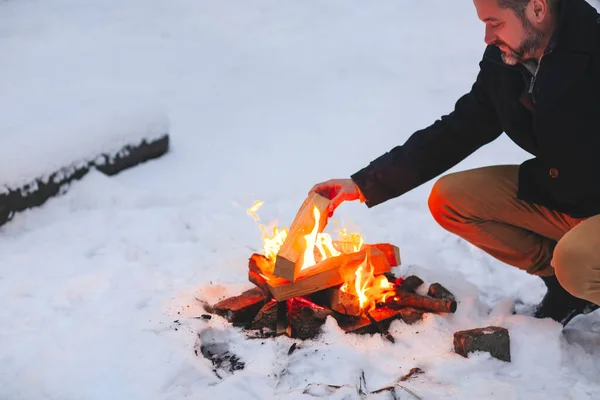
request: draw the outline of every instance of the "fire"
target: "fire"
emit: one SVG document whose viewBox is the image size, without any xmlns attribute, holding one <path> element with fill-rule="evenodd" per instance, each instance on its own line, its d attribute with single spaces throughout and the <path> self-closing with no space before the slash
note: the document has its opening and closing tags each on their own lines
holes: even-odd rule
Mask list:
<svg viewBox="0 0 600 400">
<path fill-rule="evenodd" d="M 334 241 L 328 233 L 318 232 L 319 228 L 320 212 L 316 206 L 313 211 L 314 223 L 311 232 L 304 236 L 306 247 L 303 255 L 301 270 L 314 265 L 318 262 L 328 258 L 360 251 L 365 243 L 363 237 L 357 233 L 350 233 L 344 228 L 339 231 L 339 239 Z M 393 295 L 395 287 L 394 283 L 388 281 L 385 276 L 374 276 L 373 267 L 370 262 L 370 256 L 368 251 L 365 259 L 355 271 L 353 282 L 346 282 L 340 289 L 357 296 L 361 309 L 369 310 L 375 308 L 378 302 L 383 302 L 388 296 Z M 264 203 L 263 201 L 257 201 L 246 212 L 257 221 L 262 232 L 263 248 L 264 255 L 271 263 L 275 263 L 276 257 L 288 234 L 288 228 L 279 228 L 275 225 L 270 229 L 261 224 L 257 212 Z"/>
<path fill-rule="evenodd" d="M 309 234 L 305 235 L 304 239 L 306 244 L 306 249 L 303 256 L 302 270 L 314 265 L 319 261 L 332 257 L 338 256 L 344 253 L 352 253 L 360 250 L 364 244 L 364 240 L 360 234 L 356 233 L 348 233 L 345 228 L 341 229 L 339 233 L 339 239 L 334 241 L 330 234 L 323 232 L 318 232 L 318 222 L 320 219 L 320 213 L 317 207 L 315 207 L 313 213 L 315 224 Z M 265 225 L 261 224 L 257 212 L 263 205 L 265 201 L 256 201 L 246 212 L 258 223 L 262 232 L 263 250 L 264 254 L 270 261 L 275 262 L 276 256 L 288 235 L 289 231 L 287 227 L 279 229 L 276 225 L 269 229 Z"/>
<path fill-rule="evenodd" d="M 361 310 L 370 310 L 375 308 L 378 302 L 384 302 L 387 297 L 394 294 L 395 285 L 384 276 L 374 276 L 372 265 L 369 260 L 369 252 L 355 272 L 355 277 L 354 284 L 350 285 L 347 281 L 340 290 L 357 295 Z"/>
</svg>

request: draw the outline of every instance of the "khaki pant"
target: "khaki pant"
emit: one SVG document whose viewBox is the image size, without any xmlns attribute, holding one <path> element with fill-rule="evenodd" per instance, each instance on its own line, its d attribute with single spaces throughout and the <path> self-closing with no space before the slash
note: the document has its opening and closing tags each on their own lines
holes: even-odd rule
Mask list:
<svg viewBox="0 0 600 400">
<path fill-rule="evenodd" d="M 532 274 L 543 276 L 556 275 L 562 286 L 574 296 L 600 304 L 600 215 L 584 219 L 576 219 L 548 208 L 527 203 L 517 199 L 518 166 L 507 165 L 480 168 L 451 174 L 442 177 L 434 184 L 429 200 L 429 207 L 434 218 L 445 229 L 463 238 L 497 259 Z"/>
</svg>

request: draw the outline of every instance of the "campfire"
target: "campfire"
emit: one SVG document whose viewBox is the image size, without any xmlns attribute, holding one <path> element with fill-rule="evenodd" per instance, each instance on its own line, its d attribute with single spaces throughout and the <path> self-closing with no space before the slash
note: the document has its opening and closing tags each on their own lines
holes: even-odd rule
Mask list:
<svg viewBox="0 0 600 400">
<path fill-rule="evenodd" d="M 254 253 L 249 258 L 248 278 L 256 287 L 209 307 L 209 311 L 225 317 L 235 325 L 241 326 L 262 336 L 285 334 L 291 337 L 306 339 L 316 336 L 328 316 L 332 316 L 346 332 L 363 333 L 381 333 L 390 341 L 395 341 L 387 330 L 392 320 L 401 319 L 410 324 L 420 320 L 425 312 L 455 313 L 457 305 L 454 295 L 438 283 L 431 284 L 425 296 L 415 292 L 424 282 L 418 276 L 398 277 L 391 273 L 392 268 L 401 264 L 399 247 L 388 243 L 366 244 L 361 235 L 341 229 L 338 239 L 334 240 L 329 234 L 323 232 L 328 220 L 327 210 L 330 200 L 316 193 L 311 193 L 303 203 L 289 229 L 275 227 L 270 230 L 262 225 L 264 248 L 262 254 Z M 263 202 L 257 202 L 247 212 L 258 221 L 257 212 Z"/>
</svg>

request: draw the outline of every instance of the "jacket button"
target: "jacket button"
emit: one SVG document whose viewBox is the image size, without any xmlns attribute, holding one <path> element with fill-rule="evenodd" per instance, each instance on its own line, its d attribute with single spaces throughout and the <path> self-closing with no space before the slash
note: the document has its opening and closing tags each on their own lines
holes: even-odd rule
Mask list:
<svg viewBox="0 0 600 400">
<path fill-rule="evenodd" d="M 557 168 L 550 168 L 549 173 L 549 174 L 551 177 L 552 178 L 557 178 L 559 176 L 559 172 Z"/>
</svg>

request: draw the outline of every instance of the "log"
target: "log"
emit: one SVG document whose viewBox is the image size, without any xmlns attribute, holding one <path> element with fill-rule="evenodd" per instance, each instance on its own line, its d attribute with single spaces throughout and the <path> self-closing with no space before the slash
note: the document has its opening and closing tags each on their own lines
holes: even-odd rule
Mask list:
<svg viewBox="0 0 600 400">
<path fill-rule="evenodd" d="M 274 275 L 293 282 L 297 279 L 304 261 L 303 255 L 306 248 L 306 243 L 305 236 L 313 233 L 322 232 L 328 219 L 327 210 L 330 200 L 313 191 L 305 200 L 301 206 L 288 232 L 288 234 L 277 255 L 274 270 Z M 315 222 L 315 207 L 319 213 L 319 220 Z"/>
<path fill-rule="evenodd" d="M 494 357 L 500 360 L 509 362 L 511 361 L 510 348 L 510 339 L 508 330 L 504 328 L 493 326 L 468 330 L 455 332 L 453 341 L 455 352 L 467 358 L 470 352 L 484 351 L 489 353 Z"/>
<path fill-rule="evenodd" d="M 413 293 L 398 291 L 395 296 L 388 297 L 385 301 L 385 305 L 390 308 L 398 309 L 404 307 L 412 307 L 432 312 L 455 313 L 457 306 L 456 301 L 453 301 L 445 299 L 437 299 Z"/>
<path fill-rule="evenodd" d="M 169 136 L 166 131 L 161 137 L 151 140 L 143 140 L 139 143 L 126 145 L 115 153 L 101 153 L 89 160 L 73 160 L 72 165 L 66 165 L 55 171 L 48 171 L 48 177 L 40 177 L 20 187 L 8 187 L 0 182 L 0 225 L 10 221 L 16 213 L 43 205 L 51 198 L 64 193 L 72 186 L 74 182 L 83 178 L 91 170 L 95 168 L 107 175 L 113 175 L 144 162 L 164 155 L 169 149 Z"/>
<path fill-rule="evenodd" d="M 266 280 L 265 281 L 265 277 L 258 273 L 252 270 L 249 270 L 249 281 L 256 285 L 257 287 L 263 291 L 263 293 L 269 297 L 271 297 L 270 290 Z"/>
<path fill-rule="evenodd" d="M 262 274 L 269 275 L 267 276 L 273 275 L 273 265 L 266 256 L 259 254 L 255 253 L 250 256 L 249 262 L 249 269 Z"/>
<path fill-rule="evenodd" d="M 373 267 L 374 276 L 390 271 L 391 267 L 385 254 L 376 248 L 365 246 L 361 251 L 329 258 L 308 269 L 302 270 L 295 282 L 290 282 L 283 278 L 261 274 L 265 279 L 268 287 L 273 297 L 279 301 L 287 300 L 294 297 L 306 295 L 331 287 L 340 285 L 347 281 L 352 281 L 356 270 L 365 260 L 368 253 L 370 253 L 370 262 Z"/>
<path fill-rule="evenodd" d="M 445 287 L 438 283 L 434 283 L 429 286 L 428 293 L 429 296 L 434 298 L 451 300 L 452 301 L 456 301 L 455 296 L 448 290 Z"/>
<path fill-rule="evenodd" d="M 414 275 L 411 275 L 406 278 L 396 287 L 397 291 L 401 291 L 405 292 L 414 293 L 416 289 L 424 283 L 423 280 L 418 277 Z"/>
<path fill-rule="evenodd" d="M 327 289 L 322 292 L 322 304 L 341 314 L 353 316 L 361 316 L 362 312 L 359 299 L 355 294 L 341 290 L 341 287 L 333 287 Z"/>
<path fill-rule="evenodd" d="M 332 315 L 332 311 L 317 305 L 303 298 L 299 297 L 287 301 L 288 313 L 288 317 L 291 329 L 291 337 L 302 339 L 302 340 L 314 338 L 320 331 L 328 316 Z"/>
<path fill-rule="evenodd" d="M 250 330 L 269 330 L 274 332 L 276 330 L 277 314 L 277 302 L 273 299 L 266 303 L 259 311 L 253 320 L 249 327 Z"/>
<path fill-rule="evenodd" d="M 398 310 L 400 314 L 400 317 L 406 324 L 411 325 L 417 322 L 422 320 L 425 313 L 425 311 L 421 310 L 411 307 L 405 307 Z"/>
<path fill-rule="evenodd" d="M 400 319 L 404 320 L 407 324 L 411 324 L 421 319 L 421 318 L 416 319 L 417 314 L 418 315 L 422 316 L 423 313 L 417 310 L 408 308 L 398 309 L 392 309 L 384 306 L 376 308 L 370 311 L 371 316 L 379 323 L 380 328 L 384 329 L 388 329 L 390 324 L 393 320 Z M 362 314 L 361 318 L 338 318 L 338 324 L 346 333 L 369 334 L 377 333 L 378 329 L 372 323 L 369 318 Z"/>
<path fill-rule="evenodd" d="M 252 288 L 239 295 L 225 299 L 212 306 L 212 311 L 218 315 L 223 317 L 236 326 L 245 326 L 250 324 L 260 309 L 264 306 L 268 299 L 261 289 L 257 288 Z"/>
<path fill-rule="evenodd" d="M 379 243 L 377 244 L 370 244 L 364 246 L 375 248 L 383 252 L 388 260 L 389 264 L 392 266 L 397 266 L 401 265 L 400 251 L 398 247 L 388 243 Z"/>
</svg>

